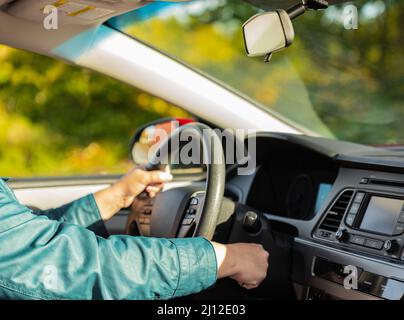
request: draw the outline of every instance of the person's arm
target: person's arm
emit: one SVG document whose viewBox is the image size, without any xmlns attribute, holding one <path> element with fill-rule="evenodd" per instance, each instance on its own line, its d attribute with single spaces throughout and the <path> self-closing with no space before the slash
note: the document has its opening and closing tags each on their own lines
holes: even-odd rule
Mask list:
<svg viewBox="0 0 404 320">
<path fill-rule="evenodd" d="M 163 183 L 170 181 L 173 177 L 167 172 L 154 171 L 148 172 L 137 168 L 133 170 L 112 185 L 93 194 L 90 194 L 57 208 L 36 212 L 37 215 L 43 215 L 53 220 L 79 225 L 90 229 L 98 234 L 105 234 L 106 232 L 103 221 L 107 221 L 122 209 L 130 206 L 136 196 L 145 190 L 152 198 L 161 190 Z"/>
<path fill-rule="evenodd" d="M 89 194 L 81 198 L 66 204 L 60 207 L 40 211 L 36 211 L 35 214 L 39 216 L 45 216 L 52 220 L 61 222 L 70 223 L 85 227 L 93 231 L 99 235 L 107 235 L 103 219 L 98 208 L 95 198 L 93 194 Z"/>
<path fill-rule="evenodd" d="M 31 210 L 20 204 L 5 193 L 0 191 L 0 276 L 0 298 L 69 299 L 167 299 L 195 293 L 209 287 L 215 283 L 217 274 L 217 265 L 215 252 L 210 242 L 202 238 L 186 239 L 163 239 L 123 236 L 112 236 L 106 239 L 97 236 L 92 232 L 80 226 L 65 223 L 32 214 Z"/>
<path fill-rule="evenodd" d="M 212 285 L 217 278 L 231 277 L 247 288 L 256 287 L 265 276 L 268 265 L 268 254 L 257 244 L 241 244 L 221 245 L 202 238 L 186 239 L 159 239 L 123 236 L 113 236 L 106 240 L 97 236 L 88 230 L 73 224 L 65 224 L 55 220 L 49 220 L 47 216 L 36 216 L 27 208 L 18 203 L 9 193 L 9 189 L 0 183 L 0 222 L 0 256 L 5 258 L 0 260 L 0 270 L 7 270 L 0 277 L 0 297 L 20 297 L 43 298 L 84 299 L 92 298 L 123 299 L 144 299 L 176 297 L 198 292 Z M 121 186 L 117 190 L 123 191 L 118 198 L 110 197 L 110 191 L 103 194 L 99 200 L 107 202 L 99 204 L 104 214 L 113 213 L 119 206 L 115 207 L 108 202 L 120 198 L 124 207 L 133 202 L 133 195 L 145 189 L 152 197 L 161 189 L 161 185 L 148 185 L 153 177 L 135 170 L 120 180 Z M 57 272 L 57 287 L 54 283 L 52 272 Z M 7 268 L 15 265 L 18 268 Z"/>
<path fill-rule="evenodd" d="M 247 289 L 255 289 L 266 277 L 269 264 L 269 253 L 263 249 L 262 245 L 251 243 L 235 243 L 226 245 L 214 242 L 211 242 L 214 248 L 217 261 L 218 273 L 218 279 L 228 277 L 233 279 Z"/>
</svg>

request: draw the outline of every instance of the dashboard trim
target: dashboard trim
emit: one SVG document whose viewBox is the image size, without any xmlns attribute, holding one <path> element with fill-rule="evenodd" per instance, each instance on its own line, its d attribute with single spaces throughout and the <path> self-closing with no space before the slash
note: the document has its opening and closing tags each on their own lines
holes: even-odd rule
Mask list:
<svg viewBox="0 0 404 320">
<path fill-rule="evenodd" d="M 309 296 L 309 289 L 316 289 L 322 291 L 326 294 L 333 295 L 340 299 L 350 299 L 371 300 L 378 299 L 378 297 L 362 292 L 355 290 L 347 290 L 342 286 L 331 281 L 319 278 L 313 274 L 313 263 L 317 257 L 321 258 L 344 265 L 351 265 L 375 274 L 391 279 L 402 282 L 404 281 L 404 267 L 399 265 L 374 258 L 360 255 L 355 253 L 349 252 L 301 238 L 295 238 L 294 253 L 294 262 L 292 276 L 292 282 L 301 284 L 304 288 L 304 294 L 303 296 L 306 300 Z"/>
</svg>

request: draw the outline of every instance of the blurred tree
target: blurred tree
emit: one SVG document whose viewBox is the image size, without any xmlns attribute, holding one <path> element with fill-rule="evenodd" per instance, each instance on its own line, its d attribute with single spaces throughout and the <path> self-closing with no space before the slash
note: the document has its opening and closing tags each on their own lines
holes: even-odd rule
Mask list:
<svg viewBox="0 0 404 320">
<path fill-rule="evenodd" d="M 261 58 L 246 58 L 240 25 L 259 10 L 241 0 L 198 0 L 193 2 L 170 5 L 164 8 L 161 3 L 153 3 L 110 22 L 124 31 L 162 50 L 213 77 L 279 117 L 325 136 L 370 144 L 404 144 L 404 128 L 401 123 L 404 116 L 404 33 L 401 28 L 404 17 L 404 2 L 397 0 L 359 0 L 354 2 L 359 11 L 359 30 L 344 29 L 344 5 L 333 6 L 323 12 L 309 12 L 295 21 L 296 39 L 292 47 L 275 54 L 270 64 L 264 64 Z M 14 176 L 119 172 L 127 166 L 127 143 L 135 128 L 144 123 L 162 116 L 188 116 L 185 112 L 157 98 L 110 78 L 37 55 L 0 46 L 0 174 Z"/>
<path fill-rule="evenodd" d="M 184 111 L 157 98 L 118 81 L 81 68 L 74 67 L 46 57 L 0 46 L 0 172 L 2 176 L 19 176 L 75 174 L 110 173 L 122 172 L 129 166 L 128 155 L 128 144 L 131 136 L 138 126 L 160 117 L 171 116 L 189 116 Z"/>
<path fill-rule="evenodd" d="M 322 12 L 308 12 L 294 22 L 296 34 L 294 46 L 276 54 L 268 65 L 264 64 L 261 58 L 249 58 L 245 55 L 241 31 L 242 23 L 259 10 L 244 2 L 239 0 L 200 0 L 168 8 L 145 21 L 135 15 L 121 26 L 126 32 L 182 60 L 240 92 L 269 111 L 319 134 L 367 144 L 404 144 L 404 129 L 401 124 L 404 114 L 403 96 L 404 88 L 404 45 L 402 27 L 404 12 L 404 2 L 397 0 L 362 0 L 332 7 Z M 353 4 L 357 6 L 359 14 L 359 27 L 356 31 L 344 29 L 344 7 Z"/>
</svg>

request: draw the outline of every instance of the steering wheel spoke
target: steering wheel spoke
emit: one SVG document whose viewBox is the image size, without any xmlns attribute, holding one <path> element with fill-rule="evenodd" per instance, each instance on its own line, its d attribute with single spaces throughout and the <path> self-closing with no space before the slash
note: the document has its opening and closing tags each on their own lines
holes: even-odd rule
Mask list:
<svg viewBox="0 0 404 320">
<path fill-rule="evenodd" d="M 199 191 L 194 193 L 191 197 L 180 226 L 177 237 L 181 238 L 188 237 L 192 237 L 196 235 L 196 231 L 202 216 L 203 204 L 204 206 L 205 192 L 203 191 Z"/>
</svg>

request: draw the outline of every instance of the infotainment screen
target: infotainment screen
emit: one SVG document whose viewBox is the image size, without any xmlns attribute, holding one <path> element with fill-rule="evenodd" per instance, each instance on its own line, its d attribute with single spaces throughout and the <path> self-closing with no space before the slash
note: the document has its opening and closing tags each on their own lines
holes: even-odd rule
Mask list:
<svg viewBox="0 0 404 320">
<path fill-rule="evenodd" d="M 332 189 L 332 184 L 324 183 L 320 183 L 318 189 L 318 191 L 315 204 L 314 212 L 315 214 L 319 213 L 320 210 L 327 198 Z"/>
<path fill-rule="evenodd" d="M 392 235 L 397 221 L 404 204 L 404 200 L 395 199 L 376 196 L 371 196 L 368 206 L 361 222 L 360 229 L 376 232 L 388 235 Z"/>
</svg>

